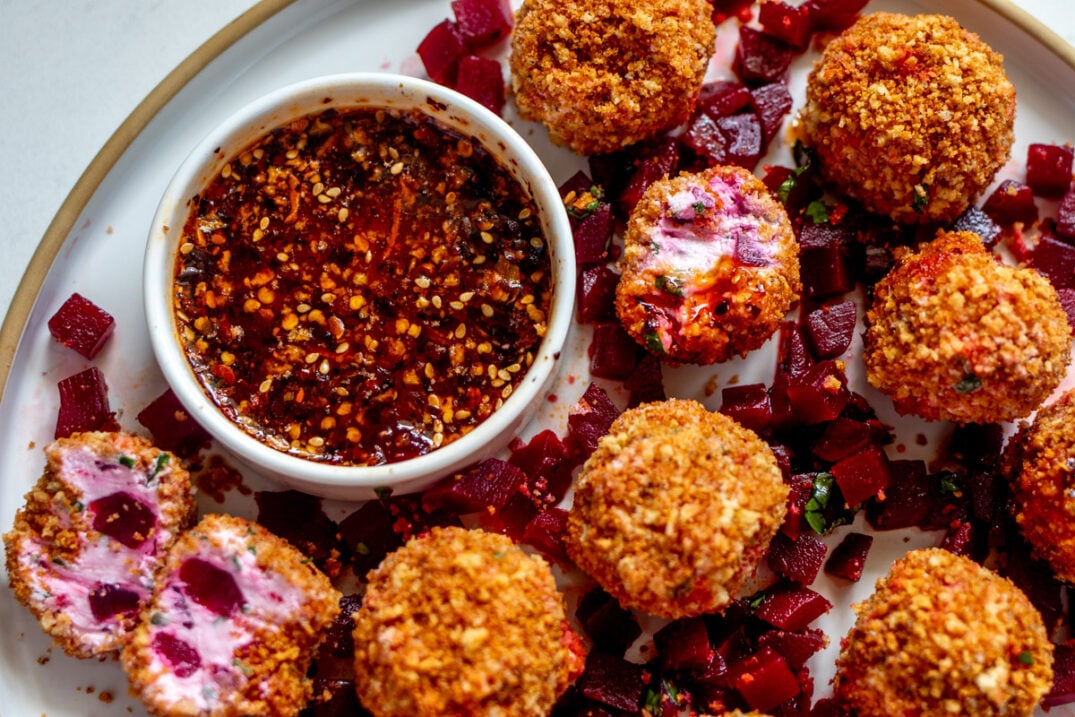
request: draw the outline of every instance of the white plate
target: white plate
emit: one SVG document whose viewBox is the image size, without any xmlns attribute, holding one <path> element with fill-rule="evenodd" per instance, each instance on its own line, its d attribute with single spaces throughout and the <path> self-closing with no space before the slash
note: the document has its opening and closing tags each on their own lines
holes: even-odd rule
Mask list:
<svg viewBox="0 0 1075 717">
<path fill-rule="evenodd" d="M 72 292 L 77 290 L 116 316 L 117 330 L 106 348 L 93 362 L 108 379 L 111 404 L 124 428 L 140 432 L 135 414 L 166 387 L 153 361 L 140 302 L 141 257 L 148 226 L 169 178 L 188 152 L 216 123 L 256 97 L 286 84 L 326 73 L 377 69 L 419 74 L 422 68 L 413 50 L 428 30 L 451 13 L 447 0 L 367 1 L 300 0 L 272 14 L 282 0 L 271 0 L 246 17 L 237 27 L 250 29 L 193 77 L 143 128 L 132 122 L 135 138 L 107 172 L 90 173 L 85 207 L 75 192 L 46 238 L 12 307 L 0 343 L 0 370 L 8 369 L 0 413 L 0 530 L 8 530 L 25 493 L 43 469 L 42 447 L 52 439 L 58 402 L 55 382 L 91 364 L 52 340 L 45 322 Z M 126 696 L 126 680 L 116 661 L 73 660 L 52 647 L 27 610 L 16 603 L 10 590 L 0 588 L 0 713 L 6 717 L 46 714 L 50 717 L 146 715 L 140 704 Z M 1009 6 L 993 1 L 951 0 L 942 7 L 1002 53 L 1018 94 L 1015 149 L 1004 176 L 1021 176 L 1028 143 L 1073 141 L 1075 122 L 1075 53 Z M 817 622 L 831 638 L 830 647 L 811 661 L 818 698 L 826 695 L 839 640 L 853 622 L 849 605 L 866 597 L 894 559 L 912 547 L 936 544 L 938 536 L 911 530 L 877 534 L 863 580 L 849 587 L 821 575 L 813 587 L 834 601 L 833 612 Z M 771 343 L 744 361 L 666 373 L 670 394 L 701 399 L 713 409 L 719 406 L 719 391 L 707 396 L 706 385 L 772 380 L 773 348 Z M 586 387 L 586 329 L 575 330 L 555 393 L 560 397 L 540 413 L 526 435 L 548 426 L 564 433 L 567 409 Z M 946 429 L 895 417 L 884 400 L 864 386 L 856 362 L 848 356 L 854 387 L 867 395 L 898 434 L 892 457 L 929 453 L 914 440 L 924 430 L 935 438 Z M 508 117 L 545 160 L 555 180 L 563 181 L 585 165 L 584 160 L 550 144 L 543 129 L 513 118 L 509 106 Z M 735 42 L 735 31 L 721 31 L 711 75 L 724 77 Z M 251 499 L 234 491 L 223 506 L 202 495 L 203 510 L 227 510 L 253 516 Z M 905 0 L 877 0 L 868 9 L 913 12 L 938 11 L 937 6 Z M 799 108 L 810 57 L 794 64 L 791 88 Z M 340 519 L 355 506 L 326 505 L 331 518 Z M 254 489 L 273 487 L 248 474 L 245 485 Z M 1075 706 L 1051 710 L 1050 715 L 1075 715 Z M 788 163 L 786 153 L 774 154 L 768 161 Z M 834 546 L 847 527 L 827 539 Z M 157 110 L 152 101 L 139 112 Z M 170 78 L 173 85 L 182 85 L 182 76 Z M 183 65 L 198 70 L 200 60 Z M 857 337 L 850 354 L 862 347 Z"/>
</svg>

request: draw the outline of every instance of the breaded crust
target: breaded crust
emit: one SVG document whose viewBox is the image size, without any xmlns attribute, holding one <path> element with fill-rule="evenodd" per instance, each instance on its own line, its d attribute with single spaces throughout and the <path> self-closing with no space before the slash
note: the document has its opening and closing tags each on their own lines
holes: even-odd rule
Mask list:
<svg viewBox="0 0 1075 717">
<path fill-rule="evenodd" d="M 1010 156 L 1017 96 L 1003 69 L 1001 56 L 952 18 L 940 15 L 906 15 L 880 12 L 864 16 L 826 47 L 808 78 L 806 104 L 800 115 L 805 142 L 818 153 L 822 175 L 840 191 L 863 202 L 867 208 L 902 223 L 947 222 L 957 218 L 988 185 Z"/>
<path fill-rule="evenodd" d="M 719 611 L 731 601 L 755 568 L 785 516 L 788 490 L 770 447 L 753 433 L 722 414 L 711 412 L 695 401 L 674 399 L 642 405 L 620 414 L 580 472 L 564 543 L 571 558 L 623 605 L 663 617 L 675 618 Z"/>
<path fill-rule="evenodd" d="M 1061 382 L 1070 360 L 1071 331 L 1054 287 L 1035 270 L 1006 266 L 985 248 L 976 234 L 968 232 L 939 232 L 937 238 L 907 255 L 877 284 L 867 316 L 864 357 L 869 382 L 892 398 L 898 411 L 931 420 L 948 420 L 960 423 L 1002 422 L 1028 416 Z"/>
<path fill-rule="evenodd" d="M 584 659 L 581 643 L 566 621 L 564 606 L 549 567 L 540 557 L 528 555 L 503 535 L 450 527 L 435 528 L 388 555 L 379 567 L 369 573 L 369 584 L 362 606 L 354 617 L 356 689 L 364 706 L 377 717 L 491 716 L 504 717 L 544 717 L 567 687 L 582 670 Z"/>
<path fill-rule="evenodd" d="M 774 332 L 801 292 L 797 241 L 785 209 L 753 174 L 739 167 L 717 166 L 699 173 L 686 173 L 652 183 L 632 212 L 625 235 L 625 249 L 619 263 L 621 274 L 616 293 L 616 313 L 629 334 L 652 353 L 671 362 L 709 364 L 744 355 L 763 344 Z"/>
<path fill-rule="evenodd" d="M 1075 525 L 1070 517 L 1075 513 L 1075 392 L 1069 390 L 1056 401 L 1038 411 L 1031 424 L 1024 422 L 1006 446 L 1002 468 L 1013 490 L 1015 518 L 1036 556 L 1048 562 L 1059 579 L 1069 583 L 1075 582 Z"/>
<path fill-rule="evenodd" d="M 836 665 L 835 692 L 837 699 L 859 717 L 960 714 L 987 717 L 991 715 L 1030 716 L 1052 683 L 1052 647 L 1038 612 L 1016 585 L 970 560 L 939 549 L 914 550 L 894 563 L 887 577 L 879 579 L 874 595 L 856 607 L 857 621 L 845 639 Z"/>
<path fill-rule="evenodd" d="M 553 140 L 585 155 L 609 152 L 654 136 L 687 121 L 698 96 L 715 41 L 710 4 L 702 0 L 525 0 L 517 13 L 509 61 L 515 100 L 522 118 L 539 121 L 547 127 Z"/>
<path fill-rule="evenodd" d="M 136 623 L 139 607 L 150 596 L 159 562 L 179 533 L 193 522 L 196 510 L 190 476 L 178 457 L 157 448 L 143 438 L 125 433 L 87 432 L 59 439 L 45 448 L 46 463 L 43 474 L 25 497 L 25 504 L 17 512 L 12 530 L 4 535 L 7 573 L 16 598 L 30 609 L 44 629 L 67 654 L 78 657 L 99 655 L 121 648 Z M 122 528 L 132 512 L 138 513 L 137 528 L 128 535 L 112 528 Z M 108 615 L 109 605 L 127 608 Z M 122 534 L 123 541 L 109 536 Z"/>
</svg>

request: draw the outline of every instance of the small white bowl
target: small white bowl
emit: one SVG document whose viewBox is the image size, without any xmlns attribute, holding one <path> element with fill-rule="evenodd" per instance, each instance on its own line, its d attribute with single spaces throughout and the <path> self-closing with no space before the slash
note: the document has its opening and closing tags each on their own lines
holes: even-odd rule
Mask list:
<svg viewBox="0 0 1075 717">
<path fill-rule="evenodd" d="M 184 407 L 217 441 L 241 461 L 288 486 L 323 497 L 347 500 L 366 500 L 389 490 L 395 494 L 419 491 L 439 479 L 503 449 L 531 417 L 555 375 L 557 360 L 573 318 L 575 290 L 574 250 L 569 221 L 554 181 L 534 151 L 508 124 L 481 105 L 450 89 L 423 80 L 383 73 L 358 73 L 322 77 L 289 86 L 255 101 L 223 122 L 193 150 L 174 176 L 161 201 L 149 234 L 144 266 L 144 305 L 153 349 L 164 376 Z M 330 464 L 273 449 L 236 425 L 210 399 L 194 373 L 178 335 L 173 310 L 173 284 L 180 237 L 190 209 L 189 203 L 232 157 L 271 128 L 328 108 L 376 107 L 403 110 L 420 110 L 444 125 L 477 140 L 510 171 L 531 196 L 539 212 L 552 263 L 552 296 L 547 332 L 531 367 L 504 404 L 469 433 L 419 457 L 375 466 Z"/>
</svg>

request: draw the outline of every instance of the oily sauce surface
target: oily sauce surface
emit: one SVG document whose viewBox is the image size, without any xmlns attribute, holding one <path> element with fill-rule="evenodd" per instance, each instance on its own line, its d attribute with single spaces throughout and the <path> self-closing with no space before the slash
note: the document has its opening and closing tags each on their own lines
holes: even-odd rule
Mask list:
<svg viewBox="0 0 1075 717">
<path fill-rule="evenodd" d="M 338 464 L 374 465 L 422 455 L 467 433 L 496 410 L 523 378 L 545 333 L 551 294 L 550 258 L 535 209 L 526 191 L 476 140 L 459 135 L 422 114 L 363 108 L 325 111 L 272 130 L 231 160 L 192 203 L 178 255 L 174 289 L 177 324 L 192 366 L 207 393 L 233 422 L 278 450 Z"/>
</svg>

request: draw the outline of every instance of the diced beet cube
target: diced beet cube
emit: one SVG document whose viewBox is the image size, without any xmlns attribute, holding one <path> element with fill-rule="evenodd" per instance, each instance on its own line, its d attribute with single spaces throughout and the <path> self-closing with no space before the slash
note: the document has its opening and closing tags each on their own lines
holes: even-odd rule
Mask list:
<svg viewBox="0 0 1075 717">
<path fill-rule="evenodd" d="M 139 595 L 135 592 L 119 585 L 108 583 L 98 583 L 89 593 L 87 597 L 89 606 L 94 619 L 100 622 L 116 616 L 129 614 L 137 611 L 140 604 Z"/>
<path fill-rule="evenodd" d="M 508 462 L 524 471 L 528 477 L 531 493 L 540 483 L 547 498 L 557 503 L 563 498 L 570 481 L 570 473 L 568 449 L 555 432 L 549 428 L 535 435 L 529 442 L 524 444 L 518 441 L 512 443 Z M 566 469 L 566 480 L 564 474 Z"/>
<path fill-rule="evenodd" d="M 598 385 L 591 383 L 582 396 L 569 412 L 568 419 L 569 435 L 579 449 L 583 457 L 588 457 L 597 446 L 599 439 L 607 433 L 612 423 L 620 412 L 612 402 L 607 393 Z"/>
<path fill-rule="evenodd" d="M 796 671 L 802 668 L 808 659 L 814 654 L 825 647 L 827 640 L 825 634 L 819 629 L 809 629 L 801 632 L 793 632 L 781 630 L 770 630 L 761 635 L 758 640 L 759 649 L 768 647 L 782 655 L 787 661 L 789 666 Z"/>
<path fill-rule="evenodd" d="M 1002 233 L 1001 229 L 991 217 L 982 210 L 976 207 L 969 207 L 962 215 L 955 220 L 951 227 L 951 231 L 969 231 L 978 235 L 989 249 L 996 245 Z"/>
<path fill-rule="evenodd" d="M 462 515 L 491 510 L 495 511 L 504 507 L 526 482 L 526 474 L 514 465 L 497 458 L 488 458 L 464 471 L 442 479 L 425 491 L 422 497 L 422 507 L 429 512 L 440 509 L 451 511 Z"/>
<path fill-rule="evenodd" d="M 720 80 L 703 84 L 697 103 L 698 110 L 708 114 L 714 119 L 735 114 L 750 104 L 752 98 L 749 90 L 741 82 L 730 80 Z"/>
<path fill-rule="evenodd" d="M 975 530 L 972 523 L 962 521 L 958 521 L 950 525 L 939 547 L 956 555 L 971 556 L 974 548 Z"/>
<path fill-rule="evenodd" d="M 275 534 L 283 538 L 313 560 L 320 569 L 330 575 L 338 570 L 339 560 L 345 548 L 339 537 L 339 526 L 325 514 L 320 499 L 315 496 L 292 490 L 280 491 L 260 491 L 255 493 L 255 502 L 258 508 L 257 522 Z"/>
<path fill-rule="evenodd" d="M 481 104 L 499 116 L 503 111 L 505 104 L 505 84 L 502 67 L 499 61 L 473 55 L 467 55 L 460 59 L 454 84 L 456 90 Z"/>
<path fill-rule="evenodd" d="M 1042 699 L 1042 705 L 1045 709 L 1075 702 L 1075 647 L 1062 644 L 1054 645 L 1053 664 L 1054 679 L 1050 692 Z"/>
<path fill-rule="evenodd" d="M 361 606 L 363 598 L 360 594 L 341 595 L 339 602 L 340 611 L 326 631 L 326 635 L 322 647 L 328 654 L 341 659 L 354 658 L 354 646 L 353 633 L 355 625 L 353 615 Z"/>
<path fill-rule="evenodd" d="M 861 578 L 869 551 L 872 546 L 873 537 L 864 533 L 849 532 L 833 551 L 825 565 L 825 573 L 851 581 L 857 581 Z"/>
<path fill-rule="evenodd" d="M 478 525 L 481 529 L 506 535 L 516 542 L 522 542 L 527 527 L 540 511 L 532 498 L 523 491 L 519 491 L 511 498 L 503 508 L 495 511 L 483 510 L 476 515 Z"/>
<path fill-rule="evenodd" d="M 780 629 L 795 631 L 805 630 L 812 621 L 829 611 L 832 605 L 824 596 L 806 587 L 798 586 L 783 586 L 769 592 L 755 611 L 757 617 Z"/>
<path fill-rule="evenodd" d="M 594 185 L 594 181 L 582 170 L 578 170 L 557 188 L 561 198 L 566 198 L 573 193 L 577 195 L 583 192 L 589 191 Z"/>
<path fill-rule="evenodd" d="M 635 160 L 630 176 L 617 199 L 617 208 L 626 216 L 634 208 L 647 188 L 653 183 L 673 174 L 679 162 L 678 142 L 673 138 L 668 138 L 649 145 L 645 145 L 636 150 L 644 153 Z"/>
<path fill-rule="evenodd" d="M 312 698 L 301 713 L 299 717 L 372 717 L 370 712 L 363 708 L 359 701 L 353 680 L 336 678 L 320 677 L 314 677 L 313 682 Z"/>
<path fill-rule="evenodd" d="M 722 389 L 722 401 L 720 412 L 732 418 L 745 427 L 758 432 L 766 430 L 772 423 L 772 408 L 767 387 L 762 383 L 731 386 Z"/>
<path fill-rule="evenodd" d="M 101 371 L 95 367 L 91 367 L 56 383 L 60 401 L 54 438 L 65 437 L 77 432 L 118 430 L 119 426 L 114 414 L 109 408 L 107 384 Z"/>
<path fill-rule="evenodd" d="M 870 446 L 862 451 L 840 461 L 831 467 L 830 471 L 839 487 L 848 506 L 854 506 L 873 496 L 889 485 L 891 478 L 888 459 L 883 450 L 876 446 Z"/>
<path fill-rule="evenodd" d="M 1055 576 L 1048 564 L 1031 556 L 1029 543 L 1018 539 L 1009 546 L 1009 558 L 1002 567 L 1000 572 L 1004 577 L 1008 578 L 1024 593 L 1041 615 L 1047 634 L 1052 634 L 1059 624 L 1064 613 L 1062 597 L 1063 585 Z"/>
<path fill-rule="evenodd" d="M 341 537 L 353 556 L 355 573 L 361 577 L 369 570 L 377 566 L 387 554 L 403 544 L 403 537 L 392 528 L 396 518 L 385 501 L 371 500 L 363 504 L 339 523 Z"/>
<path fill-rule="evenodd" d="M 807 0 L 802 7 L 808 13 L 813 30 L 836 31 L 841 31 L 851 26 L 858 17 L 860 12 L 867 4 L 869 0 Z"/>
<path fill-rule="evenodd" d="M 1058 293 L 1061 305 L 1064 309 L 1067 316 L 1068 323 L 1072 330 L 1072 333 L 1075 334 L 1075 289 L 1059 289 Z"/>
<path fill-rule="evenodd" d="M 473 50 L 487 47 L 507 37 L 513 25 L 513 13 L 507 0 L 452 0 L 451 6 L 458 30 L 467 46 Z"/>
<path fill-rule="evenodd" d="M 111 336 L 115 327 L 115 321 L 113 317 L 95 304 L 76 292 L 70 296 L 47 322 L 50 333 L 57 341 L 88 359 L 93 359 Z"/>
<path fill-rule="evenodd" d="M 791 540 L 796 540 L 803 530 L 810 530 L 809 526 L 804 524 L 804 517 L 806 510 L 806 506 L 812 496 L 814 483 L 814 474 L 798 473 L 791 476 L 789 482 L 789 493 L 786 518 L 781 527 L 781 532 Z"/>
<path fill-rule="evenodd" d="M 835 361 L 827 360 L 814 365 L 800 375 L 788 377 L 787 396 L 793 410 L 804 425 L 812 425 L 836 418 L 847 404 L 850 399 L 846 376 Z"/>
<path fill-rule="evenodd" d="M 571 565 L 571 561 L 564 547 L 563 540 L 566 529 L 568 512 L 559 508 L 551 508 L 538 513 L 527 524 L 523 533 L 523 542 L 534 548 L 547 558 L 560 565 L 565 566 Z"/>
<path fill-rule="evenodd" d="M 623 607 L 605 591 L 599 587 L 591 590 L 582 597 L 576 610 L 576 617 L 583 630 L 593 642 L 596 650 L 619 656 L 623 655 L 627 649 L 641 634 L 642 630 L 633 613 Z"/>
<path fill-rule="evenodd" d="M 170 633 L 164 632 L 155 632 L 152 641 L 152 648 L 162 659 L 165 664 L 170 667 L 175 676 L 179 678 L 185 678 L 195 673 L 201 666 L 201 658 L 196 649 L 187 642 Z"/>
<path fill-rule="evenodd" d="M 619 322 L 598 323 L 594 327 L 593 336 L 589 349 L 591 375 L 596 377 L 623 380 L 633 373 L 638 361 L 639 346 Z"/>
<path fill-rule="evenodd" d="M 751 100 L 754 111 L 760 120 L 763 133 L 763 141 L 766 146 L 776 138 L 782 125 L 784 118 L 792 108 L 792 97 L 786 85 L 782 81 L 765 85 L 751 90 Z M 763 3 L 763 8 L 774 3 Z"/>
<path fill-rule="evenodd" d="M 654 641 L 663 667 L 673 671 L 700 673 L 710 665 L 714 654 L 710 644 L 705 621 L 699 616 L 679 619 L 667 624 L 654 634 Z"/>
<path fill-rule="evenodd" d="M 811 585 L 821 568 L 828 548 L 815 534 L 802 533 L 794 540 L 789 539 L 782 531 L 776 535 L 771 542 L 767 560 L 769 567 L 776 573 L 801 585 Z"/>
<path fill-rule="evenodd" d="M 1033 192 L 1029 186 L 1016 180 L 1009 179 L 1002 182 L 986 200 L 982 207 L 984 212 L 1001 225 L 1019 222 L 1030 224 L 1038 219 L 1038 209 L 1034 201 Z"/>
<path fill-rule="evenodd" d="M 870 425 L 862 421 L 841 416 L 828 423 L 825 427 L 821 435 L 814 443 L 811 450 L 815 456 L 827 462 L 833 463 L 860 451 L 869 445 L 872 433 Z"/>
<path fill-rule="evenodd" d="M 601 202 L 595 210 L 580 220 L 573 222 L 573 237 L 575 249 L 575 260 L 579 265 L 598 264 L 608 261 L 608 248 L 612 237 L 614 224 L 611 205 Z"/>
<path fill-rule="evenodd" d="M 784 657 L 771 648 L 763 648 L 740 662 L 729 666 L 729 681 L 746 702 L 751 709 L 763 712 L 769 711 L 798 695 L 800 691 L 799 681 L 788 665 Z"/>
<path fill-rule="evenodd" d="M 1071 242 L 1075 242 L 1075 190 L 1071 190 L 1064 194 L 1059 204 L 1057 217 L 1055 223 L 1055 231 L 1057 236 L 1066 241 Z"/>
<path fill-rule="evenodd" d="M 193 557 L 186 559 L 180 567 L 178 575 L 183 584 L 183 592 L 195 602 L 221 617 L 229 617 L 246 602 L 243 594 L 232 574 L 201 558 Z"/>
<path fill-rule="evenodd" d="M 178 400 L 173 391 L 169 388 L 138 413 L 137 418 L 138 422 L 151 432 L 155 445 L 164 450 L 171 451 L 182 457 L 190 457 L 206 446 L 211 439 L 209 433 L 195 421 Z"/>
<path fill-rule="evenodd" d="M 742 26 L 735 58 L 735 70 L 741 80 L 750 86 L 770 83 L 780 80 L 785 76 L 796 53 L 787 43 L 748 26 Z"/>
<path fill-rule="evenodd" d="M 779 0 L 769 0 L 761 3 L 758 18 L 763 29 L 766 33 L 782 40 L 795 48 L 801 49 L 805 48 L 811 34 L 812 28 L 808 11 L 801 6 L 795 7 Z"/>
<path fill-rule="evenodd" d="M 763 140 L 761 122 L 755 114 L 737 114 L 715 119 L 704 112 L 692 119 L 682 137 L 683 142 L 709 166 L 732 164 L 753 170 L 761 154 Z"/>
<path fill-rule="evenodd" d="M 946 502 L 937 489 L 935 479 L 927 474 L 925 463 L 919 461 L 898 460 L 890 462 L 891 482 L 885 490 L 885 499 L 881 501 L 871 501 L 865 506 L 868 522 L 877 530 L 891 530 L 910 527 L 935 528 L 945 527 L 936 519 Z"/>
<path fill-rule="evenodd" d="M 805 340 L 797 323 L 793 321 L 781 322 L 778 349 L 778 360 L 777 373 L 790 377 L 802 376 L 813 367 L 814 363 L 807 348 Z"/>
<path fill-rule="evenodd" d="M 644 403 L 665 400 L 667 396 L 663 382 L 663 370 L 661 361 L 651 354 L 645 353 L 638 363 L 634 372 L 624 381 L 624 387 L 629 393 L 628 406 L 634 407 Z"/>
<path fill-rule="evenodd" d="M 463 57 L 469 54 L 462 36 L 457 26 L 453 21 L 446 19 L 431 29 L 418 46 L 417 51 L 430 78 L 436 82 L 448 86 L 455 85 L 459 64 Z"/>
<path fill-rule="evenodd" d="M 832 305 L 824 306 L 808 313 L 805 319 L 805 332 L 813 351 L 814 357 L 818 360 L 839 357 L 850 345 L 856 324 L 857 313 L 855 304 L 851 299 Z"/>
<path fill-rule="evenodd" d="M 835 226 L 829 223 L 820 224 L 806 222 L 800 232 L 800 255 L 801 273 L 805 295 L 810 298 L 819 299 L 845 293 L 854 288 L 854 277 L 851 271 L 848 250 L 852 238 L 850 232 L 842 226 Z"/>
<path fill-rule="evenodd" d="M 1075 289 L 1075 245 L 1069 244 L 1048 236 L 1041 236 L 1034 248 L 1031 255 L 1032 265 L 1049 280 L 1056 289 Z"/>
<path fill-rule="evenodd" d="M 156 512 L 141 500 L 126 491 L 119 491 L 91 501 L 88 507 L 93 516 L 92 523 L 94 529 L 130 548 L 138 548 L 150 537 L 157 521 Z"/>
<path fill-rule="evenodd" d="M 577 318 L 580 323 L 595 323 L 603 321 L 610 321 L 615 319 L 615 294 L 620 276 L 606 264 L 586 268 L 580 273 L 578 283 L 578 303 Z"/>
<path fill-rule="evenodd" d="M 615 656 L 595 651 L 588 654 L 585 670 L 576 683 L 578 690 L 586 697 L 614 709 L 637 714 L 647 679 L 647 673 L 644 667 Z"/>
<path fill-rule="evenodd" d="M 1054 198 L 1063 196 L 1069 189 L 1072 181 L 1073 149 L 1070 144 L 1061 145 L 1032 143 L 1028 148 L 1026 171 L 1026 182 L 1037 196 Z"/>
<path fill-rule="evenodd" d="M 752 16 L 751 8 L 753 4 L 753 0 L 713 0 L 713 20 L 715 24 L 719 24 L 728 18 L 737 17 L 740 21 L 745 22 L 749 21 Z"/>
</svg>

